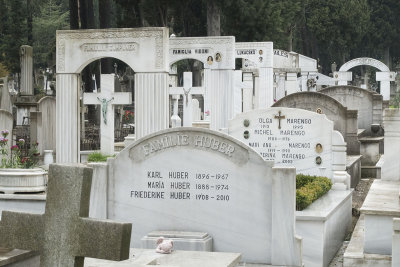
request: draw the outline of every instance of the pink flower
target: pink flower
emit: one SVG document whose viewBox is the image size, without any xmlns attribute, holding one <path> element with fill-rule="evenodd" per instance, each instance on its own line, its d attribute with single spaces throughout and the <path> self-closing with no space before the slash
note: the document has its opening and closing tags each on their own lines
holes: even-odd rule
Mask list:
<svg viewBox="0 0 400 267">
<path fill-rule="evenodd" d="M 16 145 L 12 145 L 14 146 L 11 146 L 11 150 L 17 150 L 20 148 Z"/>
<path fill-rule="evenodd" d="M 1 133 L 2 134 L 4 138 L 8 136 L 9 132 L 8 130 L 2 130 Z"/>
</svg>

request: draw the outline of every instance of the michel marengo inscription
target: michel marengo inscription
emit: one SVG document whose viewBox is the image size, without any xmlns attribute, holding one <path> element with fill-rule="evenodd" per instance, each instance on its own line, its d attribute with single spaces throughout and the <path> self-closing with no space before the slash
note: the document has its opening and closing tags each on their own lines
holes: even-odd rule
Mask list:
<svg viewBox="0 0 400 267">
<path fill-rule="evenodd" d="M 194 171 L 190 167 L 185 168 L 186 164 L 179 164 L 179 167 L 172 166 L 166 169 L 157 169 L 156 167 L 146 170 L 142 178 L 145 182 L 140 185 L 130 190 L 130 198 L 135 199 L 149 199 L 191 201 L 209 201 L 228 202 L 232 197 L 230 194 L 230 181 L 233 175 L 229 169 L 226 170 L 210 171 L 206 168 L 201 171 Z M 233 157 L 236 151 L 235 144 L 218 137 L 210 135 L 191 135 L 178 133 L 159 136 L 143 143 L 139 149 L 145 158 L 151 157 L 152 155 L 173 147 L 184 147 L 211 151 L 228 158 Z"/>
<path fill-rule="evenodd" d="M 270 161 L 282 164 L 293 164 L 295 161 L 307 159 L 307 152 L 313 147 L 312 143 L 314 140 L 308 136 L 314 136 L 312 131 L 317 128 L 312 118 L 301 118 L 289 117 L 280 112 L 278 114 L 267 117 L 259 117 L 251 122 L 252 128 L 250 131 L 250 138 L 246 140 L 249 146 L 257 150 L 264 159 Z"/>
</svg>

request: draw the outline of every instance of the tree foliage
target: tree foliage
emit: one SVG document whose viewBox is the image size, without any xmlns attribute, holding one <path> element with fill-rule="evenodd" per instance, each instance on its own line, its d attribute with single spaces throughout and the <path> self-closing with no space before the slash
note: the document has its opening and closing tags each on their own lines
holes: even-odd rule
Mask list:
<svg viewBox="0 0 400 267">
<path fill-rule="evenodd" d="M 294 51 L 318 59 L 324 73 L 329 73 L 331 64 L 335 62 L 339 65 L 354 57 L 368 56 L 387 62 L 398 62 L 400 58 L 399 40 L 400 36 L 400 1 L 396 0 L 280 0 L 110 0 L 0 0 L 0 62 L 11 72 L 19 72 L 19 46 L 28 42 L 32 35 L 36 66 L 50 65 L 55 51 L 54 36 L 55 29 L 65 29 L 68 25 L 72 29 L 123 27 L 168 27 L 176 36 L 204 36 L 220 30 L 222 35 L 234 35 L 237 41 L 273 41 L 275 48 Z M 30 18 L 31 14 L 33 19 L 32 30 L 30 28 Z M 221 24 L 207 27 L 207 23 L 219 24 L 219 20 Z"/>
</svg>

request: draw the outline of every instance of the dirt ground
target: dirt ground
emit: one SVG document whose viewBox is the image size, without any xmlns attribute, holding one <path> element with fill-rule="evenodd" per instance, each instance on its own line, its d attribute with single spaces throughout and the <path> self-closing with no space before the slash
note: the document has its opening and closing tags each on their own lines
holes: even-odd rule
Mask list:
<svg viewBox="0 0 400 267">
<path fill-rule="evenodd" d="M 329 267 L 343 267 L 343 255 L 346 249 L 352 234 L 354 228 L 356 224 L 360 214 L 360 209 L 370 188 L 372 183 L 373 183 L 374 179 L 370 178 L 371 179 L 361 179 L 359 183 L 353 192 L 352 201 L 352 224 L 351 231 L 347 234 L 344 242 L 342 246 L 337 253 L 335 257 L 330 264 Z"/>
</svg>

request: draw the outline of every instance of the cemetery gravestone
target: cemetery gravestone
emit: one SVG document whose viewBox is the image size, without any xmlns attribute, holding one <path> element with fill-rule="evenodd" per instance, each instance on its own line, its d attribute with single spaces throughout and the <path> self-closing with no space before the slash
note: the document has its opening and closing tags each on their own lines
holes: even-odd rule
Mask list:
<svg viewBox="0 0 400 267">
<path fill-rule="evenodd" d="M 357 110 L 350 110 L 333 98 L 324 94 L 316 92 L 299 92 L 287 96 L 276 102 L 272 107 L 285 107 L 303 109 L 315 112 L 319 112 L 326 115 L 328 119 L 334 122 L 334 129 L 340 132 L 343 136 L 347 144 L 347 154 L 352 155 L 360 155 L 360 144 L 358 140 L 357 133 L 358 128 L 357 125 Z"/>
<path fill-rule="evenodd" d="M 275 166 L 285 166 L 296 167 L 297 173 L 328 177 L 339 183 L 336 178 L 344 175 L 346 168 L 345 169 L 346 154 L 341 152 L 346 149 L 346 143 L 344 143 L 343 138 L 336 138 L 341 134 L 333 129 L 333 122 L 327 119 L 326 115 L 299 109 L 277 107 L 273 108 L 256 110 L 240 114 L 234 119 L 229 122 L 228 134 L 247 144 L 260 154 L 265 160 L 274 162 Z M 348 183 L 347 179 L 341 182 Z M 349 189 L 347 183 L 345 189 Z M 337 167 L 341 164 L 341 168 Z"/>
<path fill-rule="evenodd" d="M 2 77 L 4 78 L 0 78 L 0 109 L 1 109 L 5 110 L 11 113 L 12 111 L 12 103 L 9 90 L 8 87 L 8 77 Z"/>
<path fill-rule="evenodd" d="M 71 267 L 83 267 L 84 257 L 99 258 L 113 260 L 123 260 L 129 258 L 129 238 L 131 231 L 131 223 L 116 223 L 108 221 L 102 221 L 88 218 L 92 169 L 81 165 L 59 165 L 51 164 L 49 171 L 48 189 L 45 213 L 42 215 L 38 214 L 20 213 L 8 211 L 3 211 L 0 223 L 0 245 L 6 247 L 37 251 L 41 253 L 40 263 L 42 267 L 52 267 L 56 266 Z"/>
<path fill-rule="evenodd" d="M 358 129 L 365 129 L 367 134 L 371 134 L 371 125 L 374 124 L 382 125 L 383 108 L 383 104 L 382 95 L 376 93 L 372 91 L 352 86 L 335 86 L 322 89 L 319 92 L 330 96 L 335 99 L 349 109 L 354 110 L 358 110 Z"/>
<path fill-rule="evenodd" d="M 114 109 L 114 105 L 131 104 L 131 92 L 124 92 L 114 93 L 114 84 L 115 78 L 114 74 L 101 74 L 101 93 L 84 93 L 84 97 L 83 100 L 84 104 L 95 104 L 100 105 L 101 111 L 100 129 L 101 133 L 100 141 L 101 141 L 100 149 L 103 154 L 108 155 L 114 155 L 114 118 L 115 114 Z"/>
<path fill-rule="evenodd" d="M 243 261 L 279 265 L 301 266 L 301 241 L 295 237 L 295 168 L 275 168 L 271 162 L 266 162 L 254 151 L 235 139 L 224 134 L 206 129 L 184 127 L 169 129 L 152 134 L 137 141 L 119 153 L 115 159 L 110 159 L 110 187 L 109 204 L 110 218 L 135 222 L 135 230 L 132 234 L 132 246 L 140 247 L 142 238 L 154 230 L 207 232 L 213 239 L 214 251 L 242 253 Z"/>
</svg>

